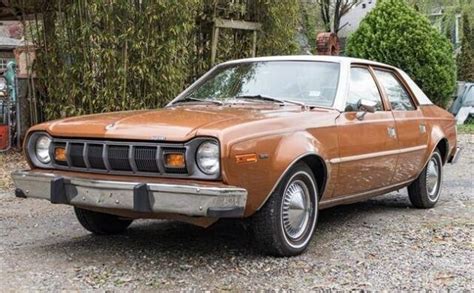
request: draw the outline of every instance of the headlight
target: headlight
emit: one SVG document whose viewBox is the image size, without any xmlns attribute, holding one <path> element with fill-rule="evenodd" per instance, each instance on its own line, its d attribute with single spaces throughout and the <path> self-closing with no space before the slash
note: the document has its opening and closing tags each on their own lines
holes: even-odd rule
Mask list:
<svg viewBox="0 0 474 293">
<path fill-rule="evenodd" d="M 49 153 L 49 149 L 51 144 L 51 138 L 45 135 L 40 135 L 36 140 L 35 147 L 35 151 L 36 157 L 40 162 L 44 164 L 48 164 L 51 162 L 51 158 Z"/>
<path fill-rule="evenodd" d="M 217 143 L 213 141 L 204 141 L 198 148 L 196 154 L 196 161 L 199 168 L 202 172 L 208 175 L 216 175 L 220 168 L 219 147 Z"/>
</svg>

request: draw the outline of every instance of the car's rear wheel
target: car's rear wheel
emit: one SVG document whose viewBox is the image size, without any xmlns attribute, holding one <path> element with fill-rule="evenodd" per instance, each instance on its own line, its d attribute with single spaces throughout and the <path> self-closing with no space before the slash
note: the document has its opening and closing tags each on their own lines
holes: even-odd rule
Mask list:
<svg viewBox="0 0 474 293">
<path fill-rule="evenodd" d="M 318 214 L 318 192 L 315 178 L 311 170 L 305 163 L 301 162 L 296 164 L 289 170 L 265 204 L 252 218 L 252 229 L 256 243 L 263 252 L 277 256 L 292 256 L 300 254 L 305 251 L 315 230 Z"/>
<path fill-rule="evenodd" d="M 409 198 L 413 206 L 417 208 L 431 208 L 435 206 L 439 199 L 440 195 L 442 181 L 443 165 L 441 154 L 439 150 L 435 150 L 431 156 L 428 163 L 419 176 L 412 184 L 408 186 L 408 190 Z"/>
<path fill-rule="evenodd" d="M 118 234 L 123 232 L 129 227 L 133 220 L 129 219 L 124 219 L 117 216 L 88 210 L 76 207 L 74 207 L 75 214 L 80 224 L 87 230 L 95 234 L 100 235 L 107 235 Z"/>
</svg>

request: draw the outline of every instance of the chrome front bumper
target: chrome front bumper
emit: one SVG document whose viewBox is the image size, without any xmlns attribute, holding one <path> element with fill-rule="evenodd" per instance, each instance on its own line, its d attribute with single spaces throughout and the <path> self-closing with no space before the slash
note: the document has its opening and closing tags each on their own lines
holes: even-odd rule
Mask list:
<svg viewBox="0 0 474 293">
<path fill-rule="evenodd" d="M 189 216 L 197 216 L 221 218 L 226 217 L 243 217 L 247 196 L 247 191 L 241 188 L 224 185 L 217 187 L 194 185 L 187 185 L 152 183 L 147 184 L 134 182 L 98 180 L 62 176 L 51 173 L 47 173 L 27 171 L 17 171 L 11 174 L 17 188 L 16 193 L 17 197 L 47 199 L 52 203 L 104 209 L 118 209 L 146 213 L 164 213 L 179 214 Z"/>
</svg>

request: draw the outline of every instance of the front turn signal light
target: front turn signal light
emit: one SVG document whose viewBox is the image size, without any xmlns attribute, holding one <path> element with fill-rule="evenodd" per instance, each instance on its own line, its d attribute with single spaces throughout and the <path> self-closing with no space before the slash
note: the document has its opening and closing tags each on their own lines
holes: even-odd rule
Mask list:
<svg viewBox="0 0 474 293">
<path fill-rule="evenodd" d="M 65 148 L 61 147 L 56 147 L 54 153 L 54 157 L 56 161 L 67 161 L 66 151 Z"/>
<path fill-rule="evenodd" d="M 185 168 L 185 159 L 184 154 L 180 153 L 167 153 L 169 154 L 165 154 L 165 166 L 169 168 Z"/>
</svg>

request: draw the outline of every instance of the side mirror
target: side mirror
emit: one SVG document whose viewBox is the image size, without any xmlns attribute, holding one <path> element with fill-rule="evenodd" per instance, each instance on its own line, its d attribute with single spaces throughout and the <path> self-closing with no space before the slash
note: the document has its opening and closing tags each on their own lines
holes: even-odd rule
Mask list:
<svg viewBox="0 0 474 293">
<path fill-rule="evenodd" d="M 367 113 L 372 113 L 376 112 L 376 108 L 377 104 L 376 102 L 364 99 L 360 99 L 358 103 L 357 102 L 357 107 L 358 111 L 356 116 L 358 120 L 363 120 L 363 119 Z"/>
</svg>

